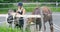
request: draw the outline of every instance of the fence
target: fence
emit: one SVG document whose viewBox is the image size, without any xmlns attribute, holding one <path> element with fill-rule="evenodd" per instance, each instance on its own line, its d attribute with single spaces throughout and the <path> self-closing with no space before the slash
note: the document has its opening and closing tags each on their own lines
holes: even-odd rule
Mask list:
<svg viewBox="0 0 60 32">
<path fill-rule="evenodd" d="M 23 3 L 23 7 L 27 10 L 25 11 L 32 12 L 34 8 L 38 5 L 40 7 L 45 6 L 49 6 L 47 7 L 51 8 L 51 10 L 55 12 L 59 11 L 60 7 L 60 2 L 39 2 L 41 3 L 36 4 L 38 3 Z M 1 12 L 5 11 L 6 14 L 8 10 L 9 9 L 17 9 L 17 4 L 19 3 L 0 3 L 1 7 L 0 8 Z M 3 7 L 2 8 L 2 6 L 3 6 Z"/>
<path fill-rule="evenodd" d="M 58 12 L 57 13 L 53 13 L 53 17 L 54 27 L 55 32 L 59 32 L 60 30 L 59 22 L 60 20 L 59 16 L 60 18 L 60 13 Z M 51 8 L 52 10 L 53 11 L 57 11 L 59 10 L 60 12 L 59 7 L 60 9 L 60 3 L 55 3 L 57 2 L 52 3 L 48 3 L 44 2 L 46 3 L 39 3 L 38 2 L 39 6 L 43 6 L 45 5 Z M 30 11 L 31 8 L 33 10 L 37 5 L 36 4 L 38 3 L 24 3 L 25 7 L 24 5 L 24 8 L 27 8 L 25 9 Z M 17 4 L 16 6 L 17 3 L 0 3 L 0 5 L 3 4 L 14 4 L 12 5 L 16 8 L 8 7 L 10 8 L 3 8 L 5 7 L 1 8 L 0 7 L 0 11 L 2 8 L 2 10 L 6 9 L 16 9 L 17 8 Z M 6 16 L 8 14 L 2 14 L 4 15 L 0 14 L 0 17 L 3 17 L 0 19 L 4 20 L 5 22 L 8 16 Z M 21 32 L 17 30 L 16 32 Z M 3 19 L 2 18 L 4 18 L 5 17 L 5 20 Z M 3 21 L 1 23 L 5 23 Z M 6 24 L 7 23 L 8 25 L 7 21 L 5 24 Z M 13 32 L 13 30 L 10 31 Z M 49 31 L 50 30 L 46 31 L 49 32 Z M 8 31 L 10 30 L 5 30 Z M 42 5 L 42 4 L 43 4 L 44 5 Z M 51 7 L 51 5 L 52 5 L 52 6 Z M 29 9 L 28 10 L 28 8 L 29 8 Z M 52 8 L 53 8 L 54 9 L 52 9 Z M 56 9 L 57 10 L 55 10 L 55 9 Z M 2 12 L 3 12 L 4 11 L 2 11 Z M 6 13 L 7 13 L 7 12 L 6 11 Z M 57 22 L 58 22 L 58 23 L 57 24 Z M 48 25 L 47 24 L 47 26 L 48 26 Z M 48 29 L 49 29 L 49 28 L 48 27 Z M 3 24 L 3 25 L 4 25 L 4 24 Z"/>
</svg>

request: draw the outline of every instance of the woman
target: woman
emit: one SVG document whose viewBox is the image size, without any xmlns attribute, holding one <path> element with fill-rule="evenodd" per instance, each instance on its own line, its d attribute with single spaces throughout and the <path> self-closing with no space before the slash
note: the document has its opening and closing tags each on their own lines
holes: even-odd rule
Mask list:
<svg viewBox="0 0 60 32">
<path fill-rule="evenodd" d="M 24 15 L 25 13 L 25 9 L 23 7 L 23 3 L 18 3 L 18 8 L 16 12 L 20 15 Z M 19 27 L 22 28 L 23 28 L 24 21 L 22 16 L 21 18 L 20 16 L 19 21 Z"/>
</svg>

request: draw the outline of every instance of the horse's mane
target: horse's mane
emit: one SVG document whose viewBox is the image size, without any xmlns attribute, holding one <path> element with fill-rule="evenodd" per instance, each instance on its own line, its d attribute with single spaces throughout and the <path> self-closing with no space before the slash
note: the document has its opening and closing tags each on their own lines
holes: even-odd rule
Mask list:
<svg viewBox="0 0 60 32">
<path fill-rule="evenodd" d="M 41 7 L 43 11 L 48 12 L 51 14 L 52 14 L 52 12 L 50 8 L 46 6 L 43 6 Z M 44 11 L 44 9 L 45 9 L 45 10 Z"/>
<path fill-rule="evenodd" d="M 37 7 L 33 10 L 32 14 L 35 14 L 36 10 L 37 10 L 41 8 Z"/>
</svg>

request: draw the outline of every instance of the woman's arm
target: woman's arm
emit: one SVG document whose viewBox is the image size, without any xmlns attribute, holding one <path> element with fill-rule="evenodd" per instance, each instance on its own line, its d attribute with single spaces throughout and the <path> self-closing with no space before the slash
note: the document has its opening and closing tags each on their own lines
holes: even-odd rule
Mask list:
<svg viewBox="0 0 60 32">
<path fill-rule="evenodd" d="M 24 8 L 23 10 L 23 14 L 22 14 L 23 16 L 26 12 Z"/>
</svg>

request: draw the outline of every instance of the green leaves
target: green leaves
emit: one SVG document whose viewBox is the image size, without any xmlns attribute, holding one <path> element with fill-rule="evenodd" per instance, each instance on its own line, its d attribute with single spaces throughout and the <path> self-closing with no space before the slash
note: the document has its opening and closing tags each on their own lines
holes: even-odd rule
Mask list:
<svg viewBox="0 0 60 32">
<path fill-rule="evenodd" d="M 42 2 L 56 2 L 56 1 L 60 2 L 60 0 L 0 0 L 0 3 L 4 3 L 2 2 L 7 3 L 9 2 L 10 3 L 22 2 L 37 2 L 35 1 Z"/>
</svg>

